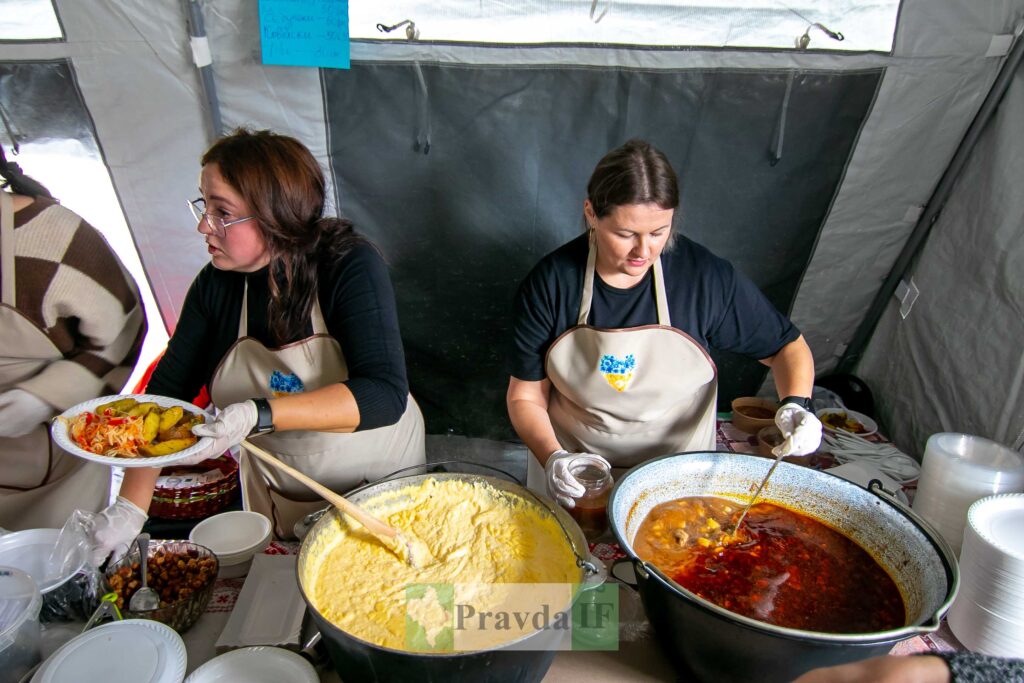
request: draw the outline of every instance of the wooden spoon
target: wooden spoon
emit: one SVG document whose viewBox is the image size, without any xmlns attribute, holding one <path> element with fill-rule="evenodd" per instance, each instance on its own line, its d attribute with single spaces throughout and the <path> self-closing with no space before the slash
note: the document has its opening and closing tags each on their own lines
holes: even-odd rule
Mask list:
<svg viewBox="0 0 1024 683">
<path fill-rule="evenodd" d="M 268 452 L 246 440 L 242 440 L 241 446 L 267 464 L 291 476 L 315 492 L 344 513 L 354 518 L 381 541 L 386 546 L 394 551 L 397 543 L 399 557 L 415 568 L 422 568 L 432 563 L 434 559 L 426 545 L 418 539 L 405 537 L 396 529 L 299 471 L 285 464 Z"/>
</svg>

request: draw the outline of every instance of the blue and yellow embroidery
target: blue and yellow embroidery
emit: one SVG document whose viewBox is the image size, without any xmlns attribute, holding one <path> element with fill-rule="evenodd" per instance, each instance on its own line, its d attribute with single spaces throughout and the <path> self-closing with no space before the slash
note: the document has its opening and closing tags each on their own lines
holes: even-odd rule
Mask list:
<svg viewBox="0 0 1024 683">
<path fill-rule="evenodd" d="M 631 354 L 627 355 L 624 359 L 620 359 L 611 354 L 606 354 L 601 357 L 599 364 L 599 370 L 604 376 L 609 385 L 619 392 L 625 391 L 631 379 L 636 368 L 636 362 L 635 355 Z"/>
<path fill-rule="evenodd" d="M 270 376 L 269 384 L 269 388 L 275 397 L 280 397 L 290 394 L 303 392 L 305 388 L 301 379 L 296 374 L 285 374 L 275 369 Z"/>
</svg>

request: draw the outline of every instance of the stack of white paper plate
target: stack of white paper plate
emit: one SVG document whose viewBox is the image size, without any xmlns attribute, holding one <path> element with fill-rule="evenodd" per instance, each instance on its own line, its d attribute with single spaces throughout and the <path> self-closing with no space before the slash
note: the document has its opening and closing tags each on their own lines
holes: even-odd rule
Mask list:
<svg viewBox="0 0 1024 683">
<path fill-rule="evenodd" d="M 961 580 L 960 589 L 948 618 L 950 628 L 960 641 L 971 650 L 986 654 L 1013 657 L 1024 657 L 1024 494 L 1003 494 L 985 498 L 974 503 L 969 509 L 960 560 Z"/>
<path fill-rule="evenodd" d="M 155 621 L 139 619 L 130 619 L 106 624 L 90 630 L 74 638 L 53 653 L 38 669 L 32 679 L 32 683 L 81 683 L 87 681 L 107 683 L 182 683 L 186 669 L 186 650 L 181 637 L 170 627 Z"/>
</svg>

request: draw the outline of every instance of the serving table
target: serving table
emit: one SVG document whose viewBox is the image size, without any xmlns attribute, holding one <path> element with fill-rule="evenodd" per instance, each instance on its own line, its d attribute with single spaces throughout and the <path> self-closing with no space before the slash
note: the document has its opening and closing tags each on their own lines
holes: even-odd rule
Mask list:
<svg viewBox="0 0 1024 683">
<path fill-rule="evenodd" d="M 627 680 L 644 681 L 687 680 L 672 665 L 658 647 L 637 593 L 624 585 L 619 592 L 620 611 L 619 646 L 618 651 L 566 651 L 558 653 L 544 681 L 556 683 L 583 680 L 595 683 Z M 183 635 L 188 654 L 188 672 L 192 671 L 216 655 L 215 645 L 237 601 L 244 579 L 219 579 L 207 609 L 194 626 Z M 935 653 L 964 649 L 944 623 L 937 632 L 903 641 L 893 648 L 892 654 Z M 756 455 L 757 447 L 755 438 L 737 429 L 726 419 L 720 419 L 717 428 L 718 450 Z M 592 552 L 609 565 L 624 556 L 610 533 L 592 543 Z M 827 469 L 837 464 L 830 454 L 820 452 L 813 455 L 794 459 L 800 464 L 818 469 Z M 265 552 L 269 554 L 297 554 L 299 544 L 273 542 Z M 329 666 L 320 670 L 321 682 L 338 682 L 340 677 Z M 910 497 L 914 493 L 912 485 L 904 488 Z"/>
</svg>

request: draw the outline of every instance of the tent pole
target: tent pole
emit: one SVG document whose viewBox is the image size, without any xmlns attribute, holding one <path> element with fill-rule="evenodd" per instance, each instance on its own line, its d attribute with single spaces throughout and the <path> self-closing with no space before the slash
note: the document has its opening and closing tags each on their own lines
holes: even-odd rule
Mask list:
<svg viewBox="0 0 1024 683">
<path fill-rule="evenodd" d="M 860 324 L 834 371 L 838 373 L 849 373 L 860 360 L 876 327 L 899 283 L 904 277 L 938 219 L 947 201 L 953 187 L 985 127 L 996 111 L 1016 72 L 1024 55 L 1024 42 L 1021 38 L 1021 26 L 1017 27 L 1012 47 L 991 88 L 960 143 L 949 165 L 943 174 L 916 225 L 888 275 L 877 293 L 867 314 Z"/>
<path fill-rule="evenodd" d="M 223 126 L 212 66 L 212 60 L 206 33 L 202 12 L 198 0 L 182 0 L 193 54 L 193 60 L 199 72 L 206 106 L 206 111 L 212 140 L 224 134 Z"/>
</svg>

